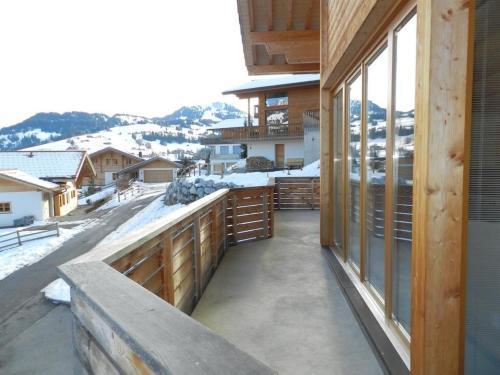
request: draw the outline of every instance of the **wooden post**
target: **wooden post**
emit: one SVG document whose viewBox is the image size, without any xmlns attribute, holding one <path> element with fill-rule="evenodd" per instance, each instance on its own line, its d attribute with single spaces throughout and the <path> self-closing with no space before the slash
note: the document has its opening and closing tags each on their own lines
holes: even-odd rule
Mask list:
<svg viewBox="0 0 500 375">
<path fill-rule="evenodd" d="M 237 211 L 237 198 L 235 193 L 233 196 L 232 204 L 233 212 L 233 231 L 234 241 L 237 245 L 238 241 L 238 235 L 237 237 L 238 232 L 238 228 Z"/>
<path fill-rule="evenodd" d="M 18 241 L 18 245 L 21 246 L 22 244 L 21 239 L 20 232 L 17 228 L 16 231 Z"/>
<path fill-rule="evenodd" d="M 218 202 L 212 206 L 210 214 L 211 220 L 210 242 L 211 246 L 212 264 L 211 264 L 213 272 L 218 264 L 218 256 L 219 250 L 217 244 L 217 233 L 218 213 L 218 209 L 217 211 Z"/>
<path fill-rule="evenodd" d="M 278 179 L 276 184 L 277 194 L 277 200 L 278 210 L 281 209 L 280 201 L 281 195 L 280 184 L 280 180 Z"/>
<path fill-rule="evenodd" d="M 320 99 L 320 161 L 321 177 L 320 181 L 321 191 L 320 202 L 321 200 L 320 223 L 320 239 L 321 245 L 327 246 L 332 243 L 333 213 L 333 181 L 332 177 L 333 173 L 332 140 L 333 140 L 332 133 L 331 98 L 330 90 L 322 89 Z"/>
<path fill-rule="evenodd" d="M 311 209 L 314 210 L 314 188 L 315 190 L 314 178 L 311 178 L 311 197 L 310 199 Z"/>
<path fill-rule="evenodd" d="M 166 301 L 175 306 L 174 292 L 173 277 L 173 262 L 172 258 L 173 256 L 172 252 L 173 246 L 173 237 L 171 232 L 166 234 L 163 241 L 162 259 L 163 261 L 163 297 Z"/>
<path fill-rule="evenodd" d="M 268 190 L 264 188 L 263 195 L 263 231 L 262 238 L 267 238 L 269 233 L 268 222 L 268 217 L 269 219 L 268 212 Z"/>
<path fill-rule="evenodd" d="M 201 259 L 200 236 L 200 218 L 197 214 L 193 220 L 193 252 L 194 262 L 195 284 L 195 301 L 198 301 L 201 297 L 202 292 L 201 277 Z"/>
<path fill-rule="evenodd" d="M 60 235 L 59 229 L 59 225 L 57 221 L 56 223 L 56 229 L 57 237 L 61 236 Z"/>
<path fill-rule="evenodd" d="M 274 203 L 270 203 L 272 204 L 269 204 L 270 218 L 270 230 L 269 237 L 273 237 L 274 235 Z M 274 187 L 271 187 L 269 194 L 270 194 L 272 198 L 274 194 Z"/>
<path fill-rule="evenodd" d="M 417 33 L 418 37 L 415 130 L 415 153 L 413 213 L 412 276 L 412 304 L 411 357 L 412 375 L 452 374 L 462 374 L 464 370 L 464 325 L 467 210 L 466 166 L 468 162 L 472 89 L 474 2 L 459 0 L 418 0 Z"/>
<path fill-rule="evenodd" d="M 223 198 L 222 204 L 223 218 L 222 227 L 223 245 L 223 249 L 224 253 L 225 253 L 228 247 L 227 234 L 227 195 Z"/>
</svg>

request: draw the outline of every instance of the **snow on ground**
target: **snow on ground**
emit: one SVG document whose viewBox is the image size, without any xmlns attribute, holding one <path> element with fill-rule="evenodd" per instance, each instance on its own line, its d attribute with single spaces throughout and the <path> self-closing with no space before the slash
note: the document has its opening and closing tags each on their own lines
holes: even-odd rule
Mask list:
<svg viewBox="0 0 500 375">
<path fill-rule="evenodd" d="M 2 250 L 0 248 L 0 281 L 4 278 L 19 269 L 33 264 L 57 249 L 65 242 L 77 234 L 82 232 L 97 224 L 100 220 L 86 220 L 81 224 L 71 229 L 59 228 L 60 235 L 46 238 L 39 239 L 25 243 L 19 246 Z M 12 228 L 0 230 L 0 235 L 15 232 Z"/>
<path fill-rule="evenodd" d="M 97 201 L 111 196 L 116 193 L 115 192 L 116 187 L 114 185 L 107 188 L 101 190 L 91 195 L 78 199 L 78 205 L 83 205 L 92 204 Z"/>
<path fill-rule="evenodd" d="M 104 148 L 111 146 L 129 153 L 136 155 L 140 152 L 144 158 L 148 158 L 157 155 L 173 160 L 179 159 L 184 154 L 191 155 L 204 147 L 197 142 L 200 136 L 205 134 L 206 127 L 192 124 L 189 128 L 179 127 L 175 125 L 164 126 L 153 123 L 147 123 L 145 124 L 136 124 L 114 127 L 107 130 L 89 134 L 81 135 L 58 141 L 32 147 L 26 150 L 54 150 L 58 151 L 72 149 L 84 150 L 92 153 Z M 192 142 L 160 144 L 160 141 L 149 141 L 142 139 L 142 135 L 152 133 L 163 135 L 183 135 Z"/>
<path fill-rule="evenodd" d="M 223 176 L 219 175 L 210 175 L 201 177 L 205 180 L 212 180 L 215 182 L 221 182 L 232 183 L 249 187 L 252 186 L 262 186 L 267 185 L 270 177 L 315 177 L 320 176 L 320 165 L 318 160 L 306 166 L 302 169 L 267 172 L 232 173 Z M 186 178 L 190 181 L 192 181 L 200 177 L 195 176 Z"/>
<path fill-rule="evenodd" d="M 156 199 L 130 219 L 115 230 L 102 240 L 102 242 L 107 242 L 116 240 L 139 230 L 146 225 L 160 219 L 185 205 L 179 204 L 170 206 L 166 206 L 163 201 L 164 197 L 163 195 Z"/>
<path fill-rule="evenodd" d="M 63 303 L 70 303 L 70 287 L 65 281 L 60 278 L 58 278 L 43 289 L 42 290 L 46 298 L 54 302 L 58 303 L 62 302 Z"/>
<path fill-rule="evenodd" d="M 118 193 L 114 193 L 107 196 L 112 198 L 107 202 L 101 206 L 96 209 L 101 210 L 113 208 L 126 204 L 133 200 L 140 200 L 165 192 L 168 185 L 168 183 L 149 183 L 135 182 L 133 191 L 130 191 L 125 194 L 121 194 L 119 199 Z"/>
</svg>

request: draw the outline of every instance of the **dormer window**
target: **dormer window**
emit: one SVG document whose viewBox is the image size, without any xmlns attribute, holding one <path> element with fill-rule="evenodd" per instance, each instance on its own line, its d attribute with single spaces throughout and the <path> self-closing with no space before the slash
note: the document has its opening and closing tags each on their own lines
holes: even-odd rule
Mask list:
<svg viewBox="0 0 500 375">
<path fill-rule="evenodd" d="M 266 95 L 266 107 L 279 106 L 283 106 L 288 105 L 288 94 L 285 92 L 278 92 L 276 93 L 271 93 Z"/>
</svg>

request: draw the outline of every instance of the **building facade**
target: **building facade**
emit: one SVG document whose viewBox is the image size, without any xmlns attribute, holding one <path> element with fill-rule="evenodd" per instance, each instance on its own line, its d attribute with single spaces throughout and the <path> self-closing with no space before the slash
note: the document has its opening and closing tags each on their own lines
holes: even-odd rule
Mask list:
<svg viewBox="0 0 500 375">
<path fill-rule="evenodd" d="M 112 147 L 107 147 L 91 154 L 89 154 L 96 171 L 96 175 L 93 180 L 87 179 L 84 182 L 85 185 L 89 185 L 92 183 L 97 186 L 104 186 L 113 183 L 117 177 L 117 173 L 123 169 L 135 164 L 142 162 L 145 159 Z"/>
<path fill-rule="evenodd" d="M 335 0 L 290 2 L 288 7 L 266 7 L 259 1 L 239 0 L 238 5 L 246 64 L 250 74 L 264 74 L 320 71 L 321 173 L 321 244 L 330 248 L 339 265 L 352 282 L 363 303 L 408 369 L 412 374 L 500 374 L 500 300 L 497 295 L 500 284 L 500 235 L 496 225 L 500 221 L 498 125 L 500 58 L 500 2 L 491 0 L 462 1 L 452 0 L 383 1 L 379 0 Z"/>
</svg>

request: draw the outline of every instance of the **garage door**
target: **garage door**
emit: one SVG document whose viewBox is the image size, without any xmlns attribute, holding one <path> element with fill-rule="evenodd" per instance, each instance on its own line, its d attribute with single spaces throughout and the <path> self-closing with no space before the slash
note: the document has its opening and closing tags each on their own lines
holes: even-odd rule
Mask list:
<svg viewBox="0 0 500 375">
<path fill-rule="evenodd" d="M 152 183 L 169 182 L 173 181 L 173 171 L 171 170 L 144 170 L 144 182 L 148 183 Z"/>
</svg>

